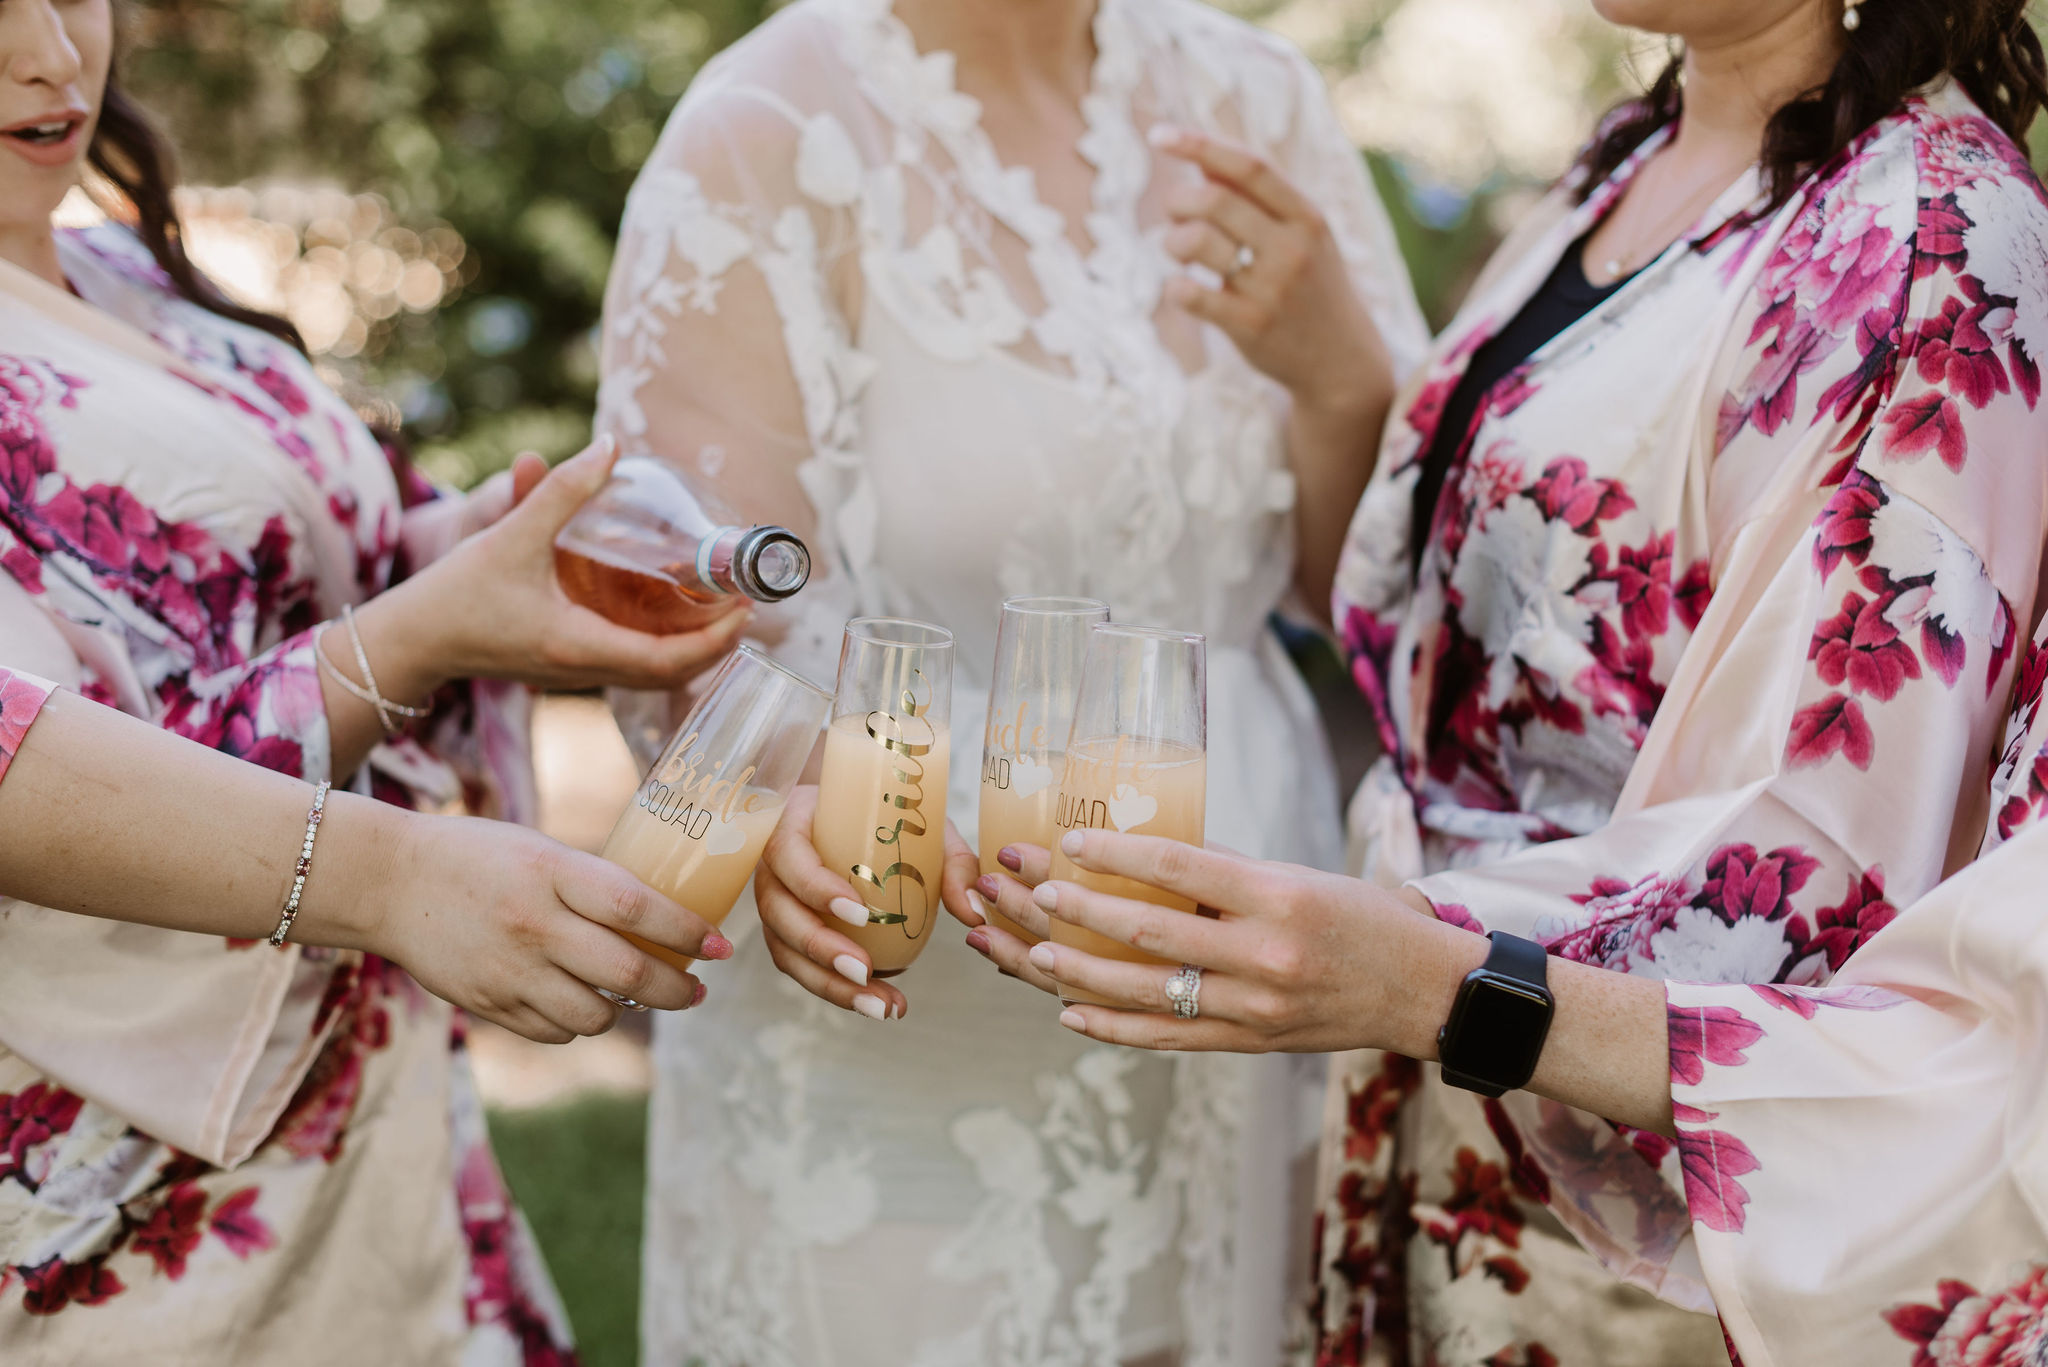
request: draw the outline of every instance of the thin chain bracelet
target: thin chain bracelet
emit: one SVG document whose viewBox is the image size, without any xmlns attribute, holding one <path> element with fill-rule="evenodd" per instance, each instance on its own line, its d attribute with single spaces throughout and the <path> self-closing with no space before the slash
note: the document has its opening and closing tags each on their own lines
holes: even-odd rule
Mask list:
<svg viewBox="0 0 2048 1367">
<path fill-rule="evenodd" d="M 349 694 L 373 708 L 385 735 L 394 738 L 401 729 L 392 719 L 393 714 L 409 719 L 427 716 L 431 708 L 407 706 L 390 701 L 381 694 L 354 619 L 352 605 L 344 605 L 342 621 L 348 633 L 355 658 L 367 686 L 357 684 L 326 656 L 322 642 L 332 623 L 322 626 L 315 636 L 313 644 L 317 662 L 321 669 Z"/>
<path fill-rule="evenodd" d="M 323 818 L 324 806 L 331 784 L 325 780 L 318 784 L 310 811 L 301 851 L 295 868 L 293 884 L 282 911 L 280 922 L 269 938 L 269 943 L 274 947 L 282 948 L 298 914 L 306 880 L 310 867 L 317 832 Z"/>
</svg>

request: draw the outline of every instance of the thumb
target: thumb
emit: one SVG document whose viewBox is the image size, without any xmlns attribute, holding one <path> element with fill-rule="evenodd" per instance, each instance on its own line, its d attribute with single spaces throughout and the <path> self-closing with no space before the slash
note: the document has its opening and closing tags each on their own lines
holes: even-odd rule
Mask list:
<svg viewBox="0 0 2048 1367">
<path fill-rule="evenodd" d="M 606 485 L 616 460 L 616 441 L 608 433 L 548 473 L 506 518 L 551 541 L 591 497 Z"/>
</svg>

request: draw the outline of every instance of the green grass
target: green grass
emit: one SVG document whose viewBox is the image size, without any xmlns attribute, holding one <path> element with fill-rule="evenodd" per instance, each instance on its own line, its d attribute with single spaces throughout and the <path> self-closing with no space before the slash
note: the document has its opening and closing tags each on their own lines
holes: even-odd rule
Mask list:
<svg viewBox="0 0 2048 1367">
<path fill-rule="evenodd" d="M 645 1152 L 646 1101 L 637 1097 L 594 1096 L 536 1110 L 491 1112 L 489 1122 L 495 1148 L 508 1183 L 532 1225 L 570 1316 L 585 1367 L 634 1367 L 636 1360 Z"/>
</svg>

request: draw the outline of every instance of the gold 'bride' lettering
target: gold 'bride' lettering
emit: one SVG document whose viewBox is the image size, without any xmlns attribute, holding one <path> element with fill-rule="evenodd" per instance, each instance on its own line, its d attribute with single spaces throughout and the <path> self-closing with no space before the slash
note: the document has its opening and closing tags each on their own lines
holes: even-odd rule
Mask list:
<svg viewBox="0 0 2048 1367">
<path fill-rule="evenodd" d="M 865 735 L 893 756 L 889 771 L 897 789 L 883 789 L 880 804 L 902 814 L 874 828 L 873 840 L 880 847 L 900 847 L 904 836 L 923 837 L 929 828 L 922 812 L 926 769 L 922 759 L 936 747 L 936 730 L 926 715 L 931 705 L 931 688 L 922 671 L 912 671 L 914 683 L 899 694 L 900 715 L 877 709 L 864 718 Z M 874 892 L 881 904 L 863 895 L 872 923 L 903 926 L 911 922 L 914 914 L 906 908 L 906 884 L 914 884 L 918 891 L 915 928 L 907 932 L 913 939 L 923 932 L 930 894 L 923 873 L 907 861 L 899 860 L 877 871 L 867 864 L 854 864 L 850 870 L 854 883 Z M 893 882 L 895 908 L 888 906 Z M 918 697 L 917 684 L 924 684 L 924 698 Z"/>
</svg>

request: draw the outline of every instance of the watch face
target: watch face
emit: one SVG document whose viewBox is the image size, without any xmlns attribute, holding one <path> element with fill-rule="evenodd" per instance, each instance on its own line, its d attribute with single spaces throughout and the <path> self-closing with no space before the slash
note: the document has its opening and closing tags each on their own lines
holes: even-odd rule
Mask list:
<svg viewBox="0 0 2048 1367">
<path fill-rule="evenodd" d="M 1506 979 L 1489 976 L 1478 981 L 1466 996 L 1450 1041 L 1455 1057 L 1446 1057 L 1446 1063 L 1463 1073 L 1516 1085 L 1532 1076 L 1553 1013 L 1550 1003 L 1522 984 Z"/>
</svg>

